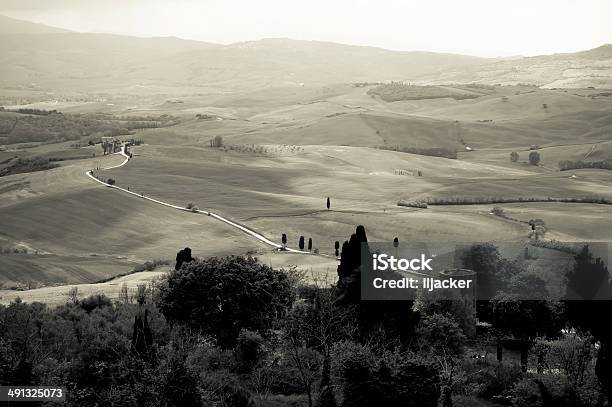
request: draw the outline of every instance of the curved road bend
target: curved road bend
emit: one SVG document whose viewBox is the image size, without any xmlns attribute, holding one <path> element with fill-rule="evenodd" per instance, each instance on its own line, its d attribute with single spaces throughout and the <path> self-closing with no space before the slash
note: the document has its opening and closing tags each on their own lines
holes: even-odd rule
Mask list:
<svg viewBox="0 0 612 407">
<path fill-rule="evenodd" d="M 264 243 L 277 249 L 281 249 L 283 246 L 270 240 L 261 234 L 253 230 L 232 221 L 215 213 L 208 211 L 188 209 L 139 194 L 135 192 L 114 185 L 110 185 L 100 180 L 93 175 L 93 170 L 89 170 L 85 174 L 93 180 L 109 188 L 112 188 L 137 197 L 162 205 L 175 209 L 188 212 L 204 214 L 210 216 L 235 228 L 240 230 L 246 234 L 251 236 Z M 124 166 L 130 160 L 130 156 L 125 153 L 125 144 L 119 153 L 114 153 L 122 156 L 125 158 L 123 162 L 117 165 L 101 168 L 105 170 L 117 168 Z M 294 253 L 313 255 L 311 252 L 302 250 L 292 249 L 287 247 L 286 251 Z M 320 254 L 320 256 L 329 257 L 322 255 Z"/>
</svg>

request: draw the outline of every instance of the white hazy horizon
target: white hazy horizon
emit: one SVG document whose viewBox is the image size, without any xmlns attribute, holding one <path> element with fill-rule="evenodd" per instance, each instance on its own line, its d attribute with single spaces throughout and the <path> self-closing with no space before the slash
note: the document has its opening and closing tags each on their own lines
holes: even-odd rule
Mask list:
<svg viewBox="0 0 612 407">
<path fill-rule="evenodd" d="M 419 1 L 395 0 L 181 0 L 172 2 L 155 0 L 0 0 L 0 13 L 11 17 L 82 32 L 100 32 L 148 37 L 167 36 L 224 44 L 270 38 L 326 41 L 356 45 L 372 46 L 401 51 L 415 50 L 452 53 L 488 57 L 528 56 L 586 50 L 612 42 L 612 25 L 608 22 L 612 14 L 612 0 L 425 0 Z"/>
</svg>

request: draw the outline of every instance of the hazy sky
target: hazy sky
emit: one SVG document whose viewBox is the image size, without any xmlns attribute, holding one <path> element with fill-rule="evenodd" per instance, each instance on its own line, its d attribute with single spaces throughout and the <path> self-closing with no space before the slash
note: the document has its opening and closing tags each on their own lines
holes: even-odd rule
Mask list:
<svg viewBox="0 0 612 407">
<path fill-rule="evenodd" d="M 144 36 L 173 36 L 219 43 L 228 43 L 274 37 L 287 37 L 297 39 L 333 41 L 350 44 L 369 45 L 399 50 L 423 50 L 459 53 L 483 56 L 533 55 L 582 50 L 612 42 L 612 0 L 316 0 L 184 0 L 174 1 L 148 0 L 0 0 L 0 13 L 13 17 L 86 32 L 108 32 Z"/>
</svg>

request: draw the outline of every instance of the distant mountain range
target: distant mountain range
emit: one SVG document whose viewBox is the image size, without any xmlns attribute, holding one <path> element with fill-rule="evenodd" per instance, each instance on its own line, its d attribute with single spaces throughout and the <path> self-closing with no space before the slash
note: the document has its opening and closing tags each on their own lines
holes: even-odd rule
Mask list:
<svg viewBox="0 0 612 407">
<path fill-rule="evenodd" d="M 1 15 L 0 16 L 0 34 L 44 34 L 63 33 L 72 32 L 69 30 L 45 25 L 16 19 Z"/>
<path fill-rule="evenodd" d="M 476 82 L 490 84 L 528 83 L 551 87 L 588 87 L 612 88 L 612 46 L 606 45 L 589 51 L 524 58 L 490 59 L 461 55 L 426 52 L 400 52 L 371 47 L 354 46 L 325 42 L 270 39 L 225 45 L 214 44 L 171 37 L 145 38 L 106 34 L 79 33 L 0 16 L 0 88 L 25 88 L 62 91 L 89 92 L 119 91 L 128 93 L 157 92 L 172 89 L 183 92 L 201 88 L 232 89 L 252 89 L 271 86 L 317 86 L 338 83 L 388 81 L 392 80 L 422 83 Z"/>
</svg>

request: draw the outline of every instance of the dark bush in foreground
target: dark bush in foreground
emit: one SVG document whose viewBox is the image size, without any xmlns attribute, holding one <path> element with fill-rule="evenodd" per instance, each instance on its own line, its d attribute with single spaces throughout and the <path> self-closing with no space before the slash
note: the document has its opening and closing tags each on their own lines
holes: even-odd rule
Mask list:
<svg viewBox="0 0 612 407">
<path fill-rule="evenodd" d="M 256 258 L 248 257 L 229 256 L 221 258 L 214 257 L 201 261 L 194 261 L 171 273 L 160 287 L 160 295 L 159 308 L 168 320 L 186 324 L 216 338 L 222 347 L 233 347 L 242 328 L 262 333 L 271 328 L 274 320 L 283 315 L 292 302 L 294 293 L 288 275 L 283 271 L 277 271 L 257 262 Z"/>
<path fill-rule="evenodd" d="M 97 308 L 106 307 L 112 305 L 111 300 L 103 294 L 94 294 L 80 301 L 80 305 L 86 312 L 90 312 Z"/>
</svg>

